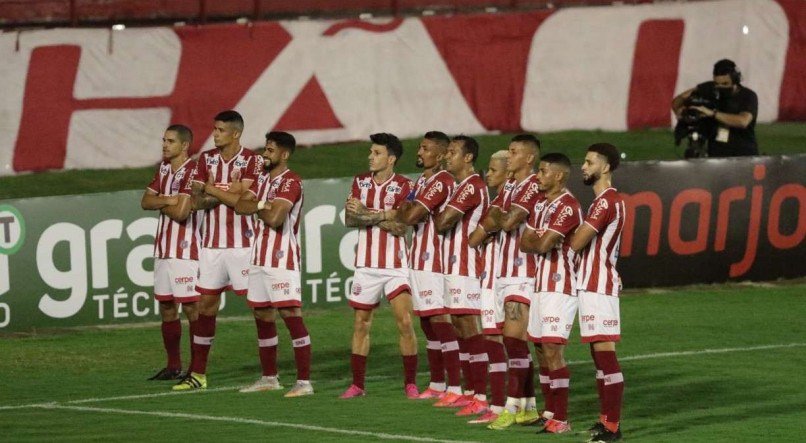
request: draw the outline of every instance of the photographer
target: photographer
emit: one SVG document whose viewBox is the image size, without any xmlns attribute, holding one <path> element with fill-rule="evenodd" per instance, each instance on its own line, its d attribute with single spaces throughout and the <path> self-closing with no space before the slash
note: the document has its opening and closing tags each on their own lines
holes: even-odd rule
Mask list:
<svg viewBox="0 0 806 443">
<path fill-rule="evenodd" d="M 741 75 L 733 61 L 724 58 L 715 64 L 713 70 L 713 81 L 703 83 L 678 95 L 672 102 L 672 108 L 678 120 L 678 125 L 675 131 L 677 140 L 688 135 L 691 147 L 686 151 L 686 157 L 703 156 L 697 150 L 692 151 L 691 144 L 701 135 L 707 142 L 707 156 L 712 157 L 747 156 L 759 154 L 754 131 L 758 109 L 758 99 L 756 93 L 750 89 L 741 85 Z M 695 130 L 699 133 L 691 137 Z"/>
</svg>

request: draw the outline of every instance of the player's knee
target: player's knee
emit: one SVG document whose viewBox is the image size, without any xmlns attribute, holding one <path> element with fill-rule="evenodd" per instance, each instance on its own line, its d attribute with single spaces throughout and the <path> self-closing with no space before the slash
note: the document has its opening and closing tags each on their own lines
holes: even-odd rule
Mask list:
<svg viewBox="0 0 806 443">
<path fill-rule="evenodd" d="M 362 318 L 356 318 L 354 322 L 354 329 L 355 333 L 359 335 L 364 336 L 368 335 L 371 325 L 371 320 Z"/>
</svg>

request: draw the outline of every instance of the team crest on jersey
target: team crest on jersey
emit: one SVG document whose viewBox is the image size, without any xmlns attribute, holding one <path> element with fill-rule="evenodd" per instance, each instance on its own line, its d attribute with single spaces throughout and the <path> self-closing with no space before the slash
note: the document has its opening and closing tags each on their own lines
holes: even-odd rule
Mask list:
<svg viewBox="0 0 806 443">
<path fill-rule="evenodd" d="M 280 250 L 275 252 L 275 257 L 278 259 L 282 259 L 284 256 L 284 251 Z"/>
<path fill-rule="evenodd" d="M 517 267 L 522 265 L 523 263 L 523 258 L 521 257 L 516 257 L 514 261 L 514 266 Z"/>
<path fill-rule="evenodd" d="M 167 164 L 162 164 L 160 167 L 160 174 L 165 175 L 170 173 L 171 168 L 170 164 L 165 163 Z"/>
<path fill-rule="evenodd" d="M 250 238 L 253 236 L 253 231 L 251 230 L 246 230 L 244 233 L 245 237 Z"/>
<path fill-rule="evenodd" d="M 395 196 L 393 195 L 386 195 L 384 199 L 384 202 L 385 204 L 390 206 L 394 204 L 395 200 Z"/>
<path fill-rule="evenodd" d="M 559 273 L 552 273 L 551 276 L 551 280 L 554 282 L 558 282 L 562 280 L 562 275 Z"/>
<path fill-rule="evenodd" d="M 230 174 L 230 178 L 234 181 L 239 181 L 242 175 L 240 167 L 235 169 L 233 169 Z"/>
<path fill-rule="evenodd" d="M 180 247 L 183 249 L 185 249 L 189 246 L 189 242 L 186 240 L 185 240 L 180 243 Z"/>
<path fill-rule="evenodd" d="M 534 212 L 537 213 L 542 212 L 545 206 L 545 203 L 546 202 L 542 201 L 534 205 Z M 550 214 L 551 212 L 551 207 L 550 209 Z"/>
<path fill-rule="evenodd" d="M 206 165 L 209 166 L 215 166 L 219 164 L 219 158 L 217 157 L 207 157 L 206 160 Z"/>
<path fill-rule="evenodd" d="M 604 199 L 600 199 L 596 204 L 591 214 L 591 218 L 595 219 L 599 217 L 602 213 L 603 212 L 608 209 L 609 206 L 607 200 Z"/>
<path fill-rule="evenodd" d="M 421 259 L 425 261 L 429 260 L 430 256 L 431 257 L 429 252 L 425 252 L 421 254 Z"/>
<path fill-rule="evenodd" d="M 443 186 L 442 182 L 437 181 L 433 185 L 424 196 L 424 200 L 429 200 L 434 197 L 437 193 L 441 193 L 443 190 Z"/>
<path fill-rule="evenodd" d="M 515 183 L 509 182 L 504 185 L 504 191 L 512 191 L 515 187 Z"/>
<path fill-rule="evenodd" d="M 452 264 L 457 262 L 457 258 L 456 255 L 451 255 L 449 258 L 449 263 L 451 263 Z"/>
<path fill-rule="evenodd" d="M 355 295 L 360 295 L 362 288 L 360 284 L 356 283 L 355 282 L 352 286 L 352 294 Z"/>
</svg>

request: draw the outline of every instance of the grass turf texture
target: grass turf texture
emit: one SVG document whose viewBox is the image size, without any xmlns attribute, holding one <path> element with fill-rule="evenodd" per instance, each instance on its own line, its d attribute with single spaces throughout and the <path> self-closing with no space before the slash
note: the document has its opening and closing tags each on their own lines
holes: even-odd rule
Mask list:
<svg viewBox="0 0 806 443">
<path fill-rule="evenodd" d="M 145 188 L 153 176 L 154 167 L 132 169 L 110 170 L 82 170 L 29 174 L 0 178 L 0 199 L 22 198 L 38 196 L 77 194 Z M 615 144 L 627 155 L 627 161 L 650 160 L 671 160 L 680 158 L 685 147 L 674 148 L 671 132 L 666 129 L 649 129 L 628 132 L 570 131 L 540 134 L 544 152 L 562 152 L 569 156 L 574 164 L 582 164 L 586 147 L 592 143 L 605 141 Z M 305 179 L 339 177 L 349 177 L 366 169 L 369 141 L 318 146 L 313 149 L 304 148 L 297 151 L 291 161 L 291 167 Z M 770 155 L 806 153 L 806 123 L 777 123 L 757 126 L 756 131 L 762 153 Z M 479 167 L 486 167 L 488 158 L 494 151 L 506 148 L 512 134 L 477 136 L 481 146 Z M 399 163 L 398 172 L 411 173 L 419 171 L 415 164 L 418 139 L 404 140 L 404 154 Z M 160 152 L 160 134 L 155 134 L 153 146 L 144 148 Z"/>
<path fill-rule="evenodd" d="M 288 424 L 446 440 L 485 441 L 585 441 L 584 431 L 596 418 L 598 411 L 592 366 L 587 347 L 579 343 L 576 331 L 566 354 L 572 371 L 570 418 L 575 434 L 556 436 L 534 436 L 535 428 L 518 426 L 500 433 L 468 425 L 449 410 L 432 408 L 429 402 L 405 400 L 394 325 L 387 305 L 377 311 L 368 368 L 367 397 L 343 401 L 336 397 L 350 384 L 349 355 L 352 315 L 346 305 L 334 309 L 306 312 L 307 322 L 313 342 L 313 379 L 316 393 L 312 398 L 284 399 L 283 391 L 241 394 L 236 389 L 253 381 L 259 374 L 254 323 L 246 317 L 220 321 L 208 371 L 209 391 L 186 394 L 169 394 L 170 382 L 145 381 L 164 361 L 158 325 L 117 329 L 85 329 L 0 337 L 0 386 L 0 436 L 9 441 L 65 440 L 152 441 L 182 440 L 200 441 L 245 440 L 255 438 L 283 441 L 379 441 L 379 435 L 340 434 L 327 430 L 284 427 Z M 618 346 L 626 383 L 622 428 L 627 440 L 704 442 L 723 441 L 799 441 L 806 418 L 806 379 L 800 375 L 806 362 L 806 325 L 801 318 L 806 283 L 802 281 L 771 285 L 728 285 L 631 292 L 621 299 L 624 342 Z M 280 378 L 288 389 L 294 381 L 293 358 L 286 329 L 278 325 L 280 340 Z M 424 341 L 420 332 L 420 387 L 426 385 Z M 56 409 L 44 407 L 6 408 L 10 406 L 49 403 L 55 406 L 86 409 Z M 131 415 L 133 410 L 151 414 L 188 414 L 179 416 Z M 698 350 L 733 348 L 730 352 L 702 353 Z M 142 394 L 159 394 L 154 397 L 107 399 Z M 657 353 L 684 353 L 667 357 Z M 186 360 L 186 334 L 182 346 Z M 772 348 L 738 350 L 763 346 Z"/>
</svg>

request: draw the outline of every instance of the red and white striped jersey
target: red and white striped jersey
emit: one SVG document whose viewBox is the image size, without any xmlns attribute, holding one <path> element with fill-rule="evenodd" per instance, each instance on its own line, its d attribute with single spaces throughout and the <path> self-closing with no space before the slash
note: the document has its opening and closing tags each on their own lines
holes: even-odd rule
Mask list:
<svg viewBox="0 0 806 443">
<path fill-rule="evenodd" d="M 449 201 L 447 206 L 463 214 L 462 218 L 454 225 L 453 229 L 447 232 L 444 237 L 443 248 L 445 265 L 444 274 L 480 278 L 483 269 L 483 261 L 482 250 L 478 248 L 471 248 L 468 244 L 469 237 L 478 225 L 489 204 L 489 197 L 486 185 L 478 173 L 474 173 L 458 184 Z"/>
<path fill-rule="evenodd" d="M 197 165 L 194 181 L 205 183 L 209 177 L 213 177 L 216 186 L 221 189 L 228 190 L 233 180 L 254 180 L 263 171 L 263 158 L 248 149 L 242 148 L 229 162 L 223 160 L 220 149 L 215 149 L 203 152 L 200 156 Z M 237 215 L 234 210 L 222 203 L 211 209 L 205 210 L 204 229 L 205 227 L 204 247 L 211 248 L 242 248 L 251 246 L 254 235 L 254 220 L 252 216 Z"/>
<path fill-rule="evenodd" d="M 580 254 L 581 258 L 577 272 L 577 289 L 614 296 L 618 296 L 621 286 L 621 280 L 616 268 L 616 263 L 618 256 L 622 230 L 625 219 L 625 204 L 623 199 L 615 188 L 606 189 L 595 198 L 590 207 L 584 222 L 592 227 L 597 233 L 586 248 Z"/>
<path fill-rule="evenodd" d="M 301 270 L 301 250 L 299 238 L 299 228 L 301 219 L 303 202 L 303 187 L 301 177 L 290 170 L 286 170 L 272 179 L 268 172 L 262 172 L 253 183 L 249 191 L 260 201 L 275 202 L 279 200 L 285 200 L 292 205 L 282 225 L 278 228 L 272 228 L 261 220 L 256 221 L 257 233 L 252 251 L 252 265 L 298 271 Z"/>
<path fill-rule="evenodd" d="M 522 234 L 527 227 L 528 215 L 526 219 L 516 228 L 508 232 L 500 231 L 500 246 L 499 256 L 500 264 L 499 277 L 506 278 L 512 277 L 525 278 L 534 278 L 536 271 L 536 255 L 520 252 L 520 239 Z M 507 213 L 514 207 L 518 207 L 530 214 L 538 202 L 546 198 L 544 193 L 539 190 L 536 174 L 531 174 L 519 183 L 512 179 L 505 184 L 503 200 L 501 204 L 502 212 Z"/>
<path fill-rule="evenodd" d="M 575 252 L 571 249 L 569 235 L 581 224 L 582 220 L 581 206 L 576 198 L 566 189 L 563 193 L 550 202 L 546 201 L 538 202 L 529 221 L 529 228 L 534 230 L 541 234 L 549 230 L 559 233 L 563 238 L 559 248 L 553 248 L 547 253 L 538 255 L 535 289 L 539 292 L 557 292 L 569 295 L 576 295 Z"/>
<path fill-rule="evenodd" d="M 443 260 L 441 252 L 444 236 L 436 231 L 434 217 L 446 207 L 455 185 L 453 175 L 442 169 L 427 179 L 421 175 L 416 182 L 414 204 L 419 204 L 425 207 L 429 212 L 428 216 L 414 227 L 410 256 L 410 263 L 411 269 L 439 273 L 443 272 Z"/>
<path fill-rule="evenodd" d="M 499 259 L 498 254 L 500 246 L 501 235 L 496 235 L 484 246 L 484 270 L 481 279 L 481 285 L 482 289 L 494 289 L 495 280 L 499 274 Z M 503 186 L 502 186 L 496 196 L 492 201 L 483 215 L 482 220 L 486 217 L 490 208 L 494 206 L 500 208 L 502 204 L 504 195 Z"/>
<path fill-rule="evenodd" d="M 408 268 L 408 257 L 406 241 L 404 237 L 395 236 L 374 225 L 358 228 L 359 236 L 355 262 L 356 268 L 367 267 L 389 269 Z M 357 199 L 371 211 L 391 210 L 396 209 L 404 202 L 411 191 L 413 186 L 411 180 L 399 174 L 394 174 L 382 183 L 376 183 L 372 173 L 366 173 L 354 177 L 350 196 Z"/>
<path fill-rule="evenodd" d="M 154 257 L 165 259 L 172 258 L 181 259 L 198 260 L 198 253 L 202 243 L 202 229 L 203 211 L 191 211 L 187 219 L 182 222 L 178 222 L 173 220 L 165 214 L 160 213 L 158 220 L 158 226 L 155 240 Z M 195 160 L 189 159 L 174 172 L 169 161 L 163 161 L 157 169 L 153 179 L 148 188 L 159 195 L 170 196 L 182 194 L 190 196 L 191 192 L 191 183 L 196 165 Z"/>
</svg>

